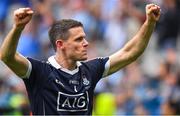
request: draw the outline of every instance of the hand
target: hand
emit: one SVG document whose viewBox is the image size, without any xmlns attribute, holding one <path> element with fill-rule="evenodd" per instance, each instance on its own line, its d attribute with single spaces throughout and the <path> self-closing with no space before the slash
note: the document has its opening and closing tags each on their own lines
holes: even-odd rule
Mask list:
<svg viewBox="0 0 180 116">
<path fill-rule="evenodd" d="M 153 22 L 157 22 L 159 20 L 160 16 L 160 14 L 161 10 L 159 6 L 154 4 L 150 4 L 146 5 L 146 14 L 147 20 Z"/>
<path fill-rule="evenodd" d="M 14 15 L 15 27 L 20 28 L 24 28 L 27 23 L 31 20 L 33 13 L 33 11 L 29 8 L 20 8 L 14 11 Z"/>
</svg>

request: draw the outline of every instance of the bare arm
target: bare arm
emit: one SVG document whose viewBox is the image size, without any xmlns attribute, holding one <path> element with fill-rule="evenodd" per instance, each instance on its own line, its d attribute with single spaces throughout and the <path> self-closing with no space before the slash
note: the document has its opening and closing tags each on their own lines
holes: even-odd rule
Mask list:
<svg viewBox="0 0 180 116">
<path fill-rule="evenodd" d="M 159 20 L 160 14 L 160 7 L 156 5 L 152 4 L 150 4 L 146 6 L 146 20 L 140 29 L 134 37 L 129 41 L 127 43 L 123 48 L 110 56 L 110 68 L 108 74 L 108 75 L 113 73 L 129 64 L 136 60 L 144 51 L 147 46 L 148 43 L 155 26 L 157 21 Z"/>
<path fill-rule="evenodd" d="M 25 75 L 28 69 L 28 60 L 24 57 L 18 53 L 16 51 L 19 39 L 22 32 L 25 26 L 31 19 L 33 12 L 30 8 L 21 8 L 14 11 L 14 22 L 15 22 L 12 29 L 10 31 L 4 40 L 4 42 L 2 44 L 0 51 L 0 59 L 16 74 L 21 77 Z"/>
</svg>

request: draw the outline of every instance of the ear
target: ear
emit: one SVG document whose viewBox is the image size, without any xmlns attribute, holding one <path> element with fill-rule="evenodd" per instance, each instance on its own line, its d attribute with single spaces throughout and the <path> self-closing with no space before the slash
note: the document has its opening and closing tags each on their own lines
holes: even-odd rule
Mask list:
<svg viewBox="0 0 180 116">
<path fill-rule="evenodd" d="M 56 40 L 56 45 L 57 49 L 60 48 L 58 49 L 63 49 L 64 47 L 64 42 L 61 40 Z"/>
</svg>

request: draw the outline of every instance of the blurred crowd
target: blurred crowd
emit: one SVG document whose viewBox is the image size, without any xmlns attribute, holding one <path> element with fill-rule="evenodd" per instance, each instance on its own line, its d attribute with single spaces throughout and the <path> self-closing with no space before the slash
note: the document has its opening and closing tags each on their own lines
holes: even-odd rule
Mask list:
<svg viewBox="0 0 180 116">
<path fill-rule="evenodd" d="M 98 84 L 95 90 L 93 115 L 101 114 L 102 115 L 157 115 L 180 114 L 180 0 L 0 0 L 0 44 L 13 25 L 13 11 L 18 8 L 23 7 L 31 7 L 35 12 L 31 22 L 26 27 L 21 36 L 17 50 L 26 57 L 30 57 L 41 60 L 47 60 L 48 57 L 54 54 L 52 47 L 48 38 L 48 29 L 55 20 L 66 18 L 72 18 L 80 21 L 84 24 L 84 28 L 87 35 L 87 39 L 90 43 L 88 52 L 89 56 L 89 59 L 99 56 L 107 56 L 122 48 L 127 41 L 133 37 L 145 20 L 145 7 L 147 3 L 157 3 L 161 8 L 161 17 L 152 36 L 149 44 L 143 55 L 135 62 L 124 68 L 116 73 L 111 75 L 107 78 L 101 80 Z M 30 114 L 30 109 L 26 91 L 23 81 L 19 78 L 0 61 L 0 115 L 5 114 L 12 114 L 25 115 Z"/>
</svg>

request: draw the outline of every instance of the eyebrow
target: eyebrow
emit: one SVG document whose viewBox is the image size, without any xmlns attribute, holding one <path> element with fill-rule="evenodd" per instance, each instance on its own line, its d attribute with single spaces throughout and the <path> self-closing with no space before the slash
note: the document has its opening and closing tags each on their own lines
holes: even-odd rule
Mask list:
<svg viewBox="0 0 180 116">
<path fill-rule="evenodd" d="M 86 38 L 85 34 L 84 36 L 82 35 L 83 36 L 79 36 L 74 39 L 82 38 Z"/>
</svg>

